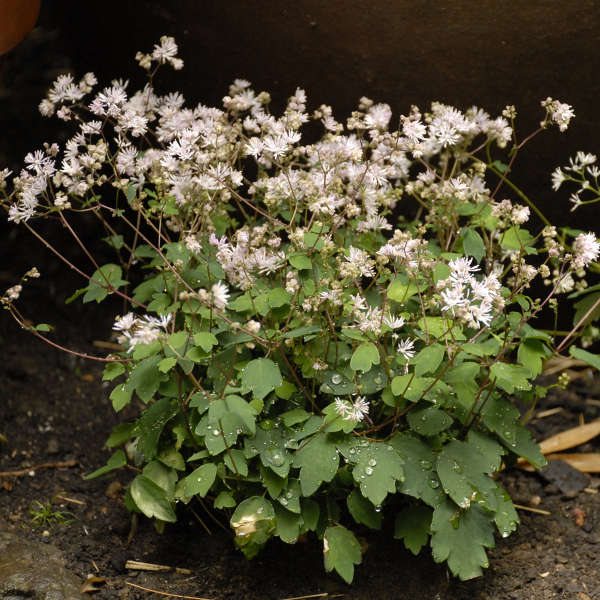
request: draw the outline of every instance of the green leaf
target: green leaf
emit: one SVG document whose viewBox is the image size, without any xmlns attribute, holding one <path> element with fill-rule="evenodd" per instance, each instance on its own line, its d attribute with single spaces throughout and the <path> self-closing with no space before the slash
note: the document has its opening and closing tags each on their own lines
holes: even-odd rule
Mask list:
<svg viewBox="0 0 600 600">
<path fill-rule="evenodd" d="M 360 524 L 363 524 L 372 529 L 380 529 L 381 527 L 382 517 L 381 512 L 376 510 L 373 504 L 367 499 L 356 488 L 347 496 L 347 506 L 350 513 L 355 521 Z"/>
<path fill-rule="evenodd" d="M 224 456 L 223 462 L 231 472 L 239 475 L 245 478 L 248 474 L 248 465 L 246 459 L 242 450 L 231 448 Z"/>
<path fill-rule="evenodd" d="M 315 501 L 311 499 L 303 499 L 301 502 L 301 513 L 303 521 L 303 529 L 306 531 L 315 531 L 318 525 L 320 510 L 319 504 Z"/>
<path fill-rule="evenodd" d="M 576 359 L 580 360 L 593 367 L 598 370 L 600 370 L 600 356 L 591 353 L 577 347 L 571 346 L 569 350 L 570 355 Z"/>
<path fill-rule="evenodd" d="M 488 474 L 498 471 L 504 451 L 500 445 L 490 438 L 471 429 L 466 442 L 454 441 L 446 445 L 439 454 L 437 458 L 437 472 L 443 487 L 452 500 L 462 508 L 468 508 L 476 499 L 491 511 L 495 509 L 494 497 L 490 495 L 496 486 L 494 481 Z"/>
<path fill-rule="evenodd" d="M 324 548 L 324 562 L 326 571 L 330 572 L 334 569 L 347 583 L 351 583 L 354 575 L 354 565 L 359 565 L 362 559 L 360 545 L 353 533 L 341 525 L 329 526 L 325 531 L 323 540 Z"/>
<path fill-rule="evenodd" d="M 204 352 L 210 352 L 214 346 L 216 346 L 219 342 L 214 334 L 207 331 L 201 331 L 194 335 L 194 344 L 201 347 Z"/>
<path fill-rule="evenodd" d="M 159 439 L 167 422 L 176 415 L 178 411 L 178 407 L 167 398 L 163 397 L 146 409 L 136 423 L 135 433 L 139 437 L 137 447 L 144 455 L 147 460 L 149 460 L 156 456 Z"/>
<path fill-rule="evenodd" d="M 404 282 L 400 279 L 395 279 L 389 286 L 387 292 L 387 298 L 400 303 L 404 303 L 419 292 L 419 288 L 412 282 Z"/>
<path fill-rule="evenodd" d="M 492 365 L 490 369 L 490 377 L 495 380 L 496 385 L 497 385 L 511 395 L 517 390 L 528 390 L 532 387 L 530 381 L 531 375 L 530 371 L 527 367 L 500 362 Z"/>
<path fill-rule="evenodd" d="M 412 374 L 395 376 L 391 383 L 391 390 L 394 395 L 403 397 L 413 402 L 417 402 L 422 398 L 424 394 L 427 399 L 432 395 L 448 392 L 450 388 L 445 383 L 441 381 L 436 382 L 434 378 L 430 377 L 416 377 Z"/>
<path fill-rule="evenodd" d="M 323 433 L 319 433 L 310 438 L 301 448 L 297 450 L 294 456 L 294 466 L 300 468 L 300 481 L 303 496 L 308 497 L 315 493 L 323 482 L 327 482 L 331 481 L 337 472 L 339 464 L 339 457 L 335 443 L 328 438 L 327 434 Z"/>
<path fill-rule="evenodd" d="M 167 341 L 168 345 L 176 350 L 180 350 L 187 343 L 188 339 L 188 333 L 184 331 L 180 331 L 169 335 Z"/>
<path fill-rule="evenodd" d="M 146 464 L 142 472 L 142 475 L 150 480 L 164 490 L 169 501 L 173 500 L 173 495 L 177 479 L 177 475 L 174 469 L 170 468 L 158 461 L 154 460 Z"/>
<path fill-rule="evenodd" d="M 217 466 L 212 463 L 206 463 L 196 469 L 182 480 L 185 482 L 185 496 L 190 497 L 197 495 L 205 497 L 215 480 L 217 472 Z"/>
<path fill-rule="evenodd" d="M 244 398 L 236 395 L 228 395 L 225 399 L 225 404 L 228 410 L 239 417 L 243 424 L 244 431 L 249 434 L 254 435 L 256 428 L 255 424 L 257 412 Z"/>
<path fill-rule="evenodd" d="M 101 267 L 93 273 L 83 299 L 83 303 L 87 303 L 95 300 L 98 303 L 105 299 L 111 291 L 106 288 L 110 286 L 115 290 L 129 283 L 121 279 L 122 275 L 122 271 L 121 267 L 115 264 L 108 264 Z"/>
<path fill-rule="evenodd" d="M 489 564 L 486 554 L 485 549 L 494 547 L 493 527 L 490 517 L 476 505 L 465 511 L 461 511 L 447 498 L 434 511 L 431 525 L 432 537 L 430 542 L 435 562 L 447 561 L 450 571 L 462 580 L 472 579 L 482 574 L 482 567 L 486 568 Z"/>
<path fill-rule="evenodd" d="M 280 505 L 275 505 L 276 521 L 276 525 L 275 534 L 284 542 L 290 544 L 296 543 L 300 534 L 302 523 L 302 519 L 301 515 L 292 512 Z"/>
<path fill-rule="evenodd" d="M 127 386 L 136 391 L 138 396 L 145 402 L 148 403 L 157 391 L 161 383 L 167 380 L 168 376 L 160 372 L 157 367 L 159 362 L 161 361 L 161 357 L 156 355 L 147 358 L 138 363 L 133 369 L 127 381 Z"/>
<path fill-rule="evenodd" d="M 434 436 L 450 427 L 454 421 L 448 414 L 436 407 L 430 406 L 420 408 L 415 408 L 407 414 L 407 421 L 412 430 L 424 436 Z"/>
<path fill-rule="evenodd" d="M 230 520 L 230 524 L 235 533 L 235 542 L 248 559 L 254 557 L 275 531 L 275 512 L 272 504 L 266 499 L 260 496 L 253 496 L 242 501 L 237 507 Z"/>
<path fill-rule="evenodd" d="M 112 391 L 109 398 L 112 402 L 113 408 L 117 413 L 130 403 L 133 391 L 132 388 L 124 383 L 123 383 L 116 386 Z"/>
<path fill-rule="evenodd" d="M 418 555 L 421 549 L 427 542 L 429 538 L 433 511 L 428 507 L 420 505 L 405 508 L 396 516 L 394 537 L 397 539 L 402 539 L 407 549 L 411 551 L 414 555 Z"/>
<path fill-rule="evenodd" d="M 494 520 L 498 530 L 502 537 L 507 537 L 516 530 L 517 526 L 520 522 L 520 520 L 512 501 L 509 495 L 501 486 L 497 486 L 495 491 L 497 508 L 494 516 Z"/>
<path fill-rule="evenodd" d="M 277 387 L 275 390 L 277 397 L 285 400 L 289 400 L 294 394 L 297 390 L 297 387 L 292 383 L 286 380 L 284 380 L 281 386 Z"/>
<path fill-rule="evenodd" d="M 366 446 L 359 446 L 356 453 L 357 463 L 352 472 L 355 481 L 359 484 L 362 494 L 376 506 L 380 506 L 387 494 L 396 492 L 396 482 L 404 480 L 403 460 L 392 446 L 382 443 L 371 443 Z"/>
<path fill-rule="evenodd" d="M 301 510 L 300 497 L 301 493 L 301 489 L 299 481 L 295 479 L 290 479 L 286 488 L 282 489 L 281 494 L 277 497 L 277 501 L 289 511 L 300 514 Z"/>
<path fill-rule="evenodd" d="M 534 239 L 528 231 L 524 229 L 516 227 L 512 227 L 503 233 L 500 242 L 502 249 L 512 251 L 518 251 L 523 250 L 527 253 L 535 253 L 535 249 L 532 246 L 534 242 Z"/>
<path fill-rule="evenodd" d="M 466 339 L 462 330 L 458 325 L 452 326 L 452 321 L 443 317 L 428 316 L 427 318 L 420 318 L 417 323 L 420 329 L 427 331 L 429 335 L 435 338 L 447 338 L 449 335 L 453 341 L 461 341 Z"/>
<path fill-rule="evenodd" d="M 150 518 L 154 517 L 163 521 L 172 522 L 176 522 L 176 516 L 164 490 L 152 481 L 143 475 L 138 475 L 132 482 L 129 490 L 132 498 L 135 504 L 143 514 Z"/>
<path fill-rule="evenodd" d="M 177 363 L 177 358 L 173 357 L 169 357 L 161 360 L 158 364 L 158 370 L 162 373 L 166 373 L 172 369 Z"/>
<path fill-rule="evenodd" d="M 282 385 L 283 381 L 278 365 L 269 359 L 263 358 L 250 361 L 242 371 L 242 393 L 245 394 L 251 391 L 255 398 L 262 399 L 276 388 Z"/>
<path fill-rule="evenodd" d="M 310 258 L 306 254 L 300 253 L 291 253 L 288 258 L 290 263 L 295 269 L 300 270 L 305 270 L 312 269 L 312 262 Z"/>
<path fill-rule="evenodd" d="M 125 466 L 127 462 L 125 454 L 123 450 L 119 449 L 120 450 L 115 451 L 108 460 L 105 466 L 104 466 L 85 476 L 84 475 L 84 479 L 93 479 Z"/>
<path fill-rule="evenodd" d="M 122 423 L 115 426 L 115 427 L 107 440 L 105 444 L 108 448 L 110 448 L 118 446 L 132 438 L 134 435 L 135 423 Z"/>
<path fill-rule="evenodd" d="M 313 325 L 305 326 L 294 329 L 289 331 L 282 336 L 283 338 L 288 339 L 304 336 L 321 332 L 323 328 Z"/>
<path fill-rule="evenodd" d="M 478 263 L 484 257 L 486 253 L 485 246 L 483 240 L 478 232 L 473 229 L 467 228 L 462 229 L 462 235 L 463 249 L 468 256 L 473 256 Z"/>
<path fill-rule="evenodd" d="M 297 424 L 305 421 L 310 418 L 311 414 L 300 408 L 296 408 L 289 411 L 282 413 L 280 416 L 283 422 L 286 427 L 291 427 Z"/>
<path fill-rule="evenodd" d="M 440 344 L 434 343 L 424 348 L 411 359 L 411 363 L 415 365 L 415 375 L 419 377 L 425 374 L 434 372 L 441 363 L 445 355 L 445 347 Z"/>
<path fill-rule="evenodd" d="M 398 489 L 401 493 L 406 494 L 421 500 L 430 506 L 434 507 L 438 505 L 444 495 L 438 476 L 434 468 L 436 457 L 432 449 L 420 439 L 409 434 L 402 434 L 392 437 L 389 442 L 397 451 L 404 460 L 403 468 L 405 477 L 404 481 L 398 483 Z"/>
<path fill-rule="evenodd" d="M 486 427 L 497 435 L 505 446 L 512 452 L 526 459 L 537 468 L 543 467 L 547 462 L 538 445 L 532 438 L 528 430 L 519 423 L 520 413 L 508 400 L 492 394 L 482 409 L 482 420 Z"/>
<path fill-rule="evenodd" d="M 521 341 L 518 350 L 517 357 L 519 362 L 529 369 L 532 377 L 534 377 L 540 374 L 542 370 L 542 362 L 548 353 L 547 347 L 540 340 L 534 339 L 526 339 Z"/>
<path fill-rule="evenodd" d="M 109 362 L 105 367 L 103 373 L 102 381 L 112 381 L 117 377 L 125 372 L 125 367 L 123 363 L 117 362 Z"/>
<path fill-rule="evenodd" d="M 376 345 L 370 342 L 367 342 L 360 345 L 353 353 L 350 362 L 350 366 L 352 370 L 365 372 L 369 371 L 374 364 L 380 364 L 380 356 Z"/>
<path fill-rule="evenodd" d="M 461 346 L 461 350 L 467 353 L 478 357 L 494 355 L 498 353 L 499 348 L 499 344 L 497 340 L 493 338 L 490 338 L 484 342 L 476 343 L 466 343 Z"/>
<path fill-rule="evenodd" d="M 223 491 L 218 494 L 218 495 L 215 499 L 213 505 L 215 509 L 232 508 L 236 506 L 236 502 L 233 496 L 229 492 Z"/>
<path fill-rule="evenodd" d="M 268 296 L 268 303 L 270 307 L 274 308 L 278 308 L 285 305 L 289 304 L 291 299 L 291 295 L 283 288 L 274 288 L 269 291 Z"/>
<path fill-rule="evenodd" d="M 43 323 L 35 326 L 34 329 L 39 332 L 49 332 L 53 330 L 53 326 Z"/>
</svg>

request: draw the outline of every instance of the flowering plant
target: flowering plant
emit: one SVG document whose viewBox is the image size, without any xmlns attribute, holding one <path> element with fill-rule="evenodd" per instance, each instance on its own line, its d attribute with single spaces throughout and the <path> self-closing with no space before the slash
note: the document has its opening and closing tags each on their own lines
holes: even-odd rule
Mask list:
<svg viewBox="0 0 600 600">
<path fill-rule="evenodd" d="M 130 309 L 113 324 L 120 350 L 106 358 L 105 381 L 118 381 L 110 396 L 116 412 L 139 400 L 140 417 L 117 427 L 106 443 L 116 452 L 92 478 L 129 464 L 139 469 L 126 493 L 127 507 L 155 519 L 159 528 L 177 519 L 177 503 L 221 511 L 228 515 L 237 546 L 250 558 L 273 536 L 292 544 L 309 531 L 322 538 L 325 566 L 350 582 L 362 552 L 353 530 L 380 527 L 384 518 L 395 518 L 395 535 L 415 554 L 429 542 L 435 561 L 444 561 L 463 580 L 479 575 L 487 563 L 485 548 L 494 545 L 494 528 L 507 537 L 519 521 L 509 496 L 494 477 L 503 463 L 522 457 L 539 468 L 545 461 L 510 398 L 534 403 L 546 389 L 533 383 L 545 359 L 561 348 L 550 333 L 534 328 L 529 322 L 597 258 L 600 247 L 593 234 L 578 233 L 570 247 L 551 225 L 527 226 L 533 204 L 498 198 L 511 165 L 528 138 L 518 142 L 514 129 L 515 109 L 510 106 L 496 119 L 476 107 L 463 112 L 437 102 L 423 115 L 415 106 L 393 131 L 391 107 L 364 98 L 344 127 L 325 104 L 309 115 L 303 90 L 297 89 L 279 118 L 269 113 L 269 94 L 256 94 L 245 80 L 235 80 L 220 109 L 198 105 L 189 109 L 179 93 L 158 96 L 151 84 L 129 96 L 126 83 L 119 80 L 87 100 L 96 78 L 90 73 L 77 83 L 71 76 L 60 76 L 39 108 L 78 126 L 59 160 L 55 143 L 28 155 L 10 193 L 2 176 L 9 219 L 33 231 L 34 218 L 55 217 L 67 228 L 96 269 L 76 295 L 99 303 L 112 293 L 124 298 Z M 99 266 L 71 225 L 70 212 L 88 212 L 100 220 L 117 255 L 116 262 Z M 151 54 L 138 54 L 138 62 L 153 74 L 162 62 L 182 67 L 174 40 L 164 37 Z M 554 123 L 565 130 L 573 113 L 569 106 L 548 98 L 539 132 Z M 301 144 L 301 127 L 312 119 L 325 130 L 317 142 Z M 16 286 L 4 293 L 3 305 L 23 324 L 15 302 L 22 288 Z M 549 287 L 541 299 L 527 296 L 528 287 L 539 275 Z M 510 146 L 508 165 L 491 157 Z M 33 328 L 40 337 L 48 326 Z"/>
</svg>

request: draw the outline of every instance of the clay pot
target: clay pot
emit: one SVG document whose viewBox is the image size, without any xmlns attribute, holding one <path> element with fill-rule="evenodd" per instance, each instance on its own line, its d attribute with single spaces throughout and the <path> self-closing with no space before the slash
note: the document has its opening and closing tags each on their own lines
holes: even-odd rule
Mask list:
<svg viewBox="0 0 600 600">
<path fill-rule="evenodd" d="M 0 55 L 4 54 L 14 47 L 29 33 L 36 23 L 39 14 L 40 6 L 40 0 L 0 0 Z"/>
</svg>

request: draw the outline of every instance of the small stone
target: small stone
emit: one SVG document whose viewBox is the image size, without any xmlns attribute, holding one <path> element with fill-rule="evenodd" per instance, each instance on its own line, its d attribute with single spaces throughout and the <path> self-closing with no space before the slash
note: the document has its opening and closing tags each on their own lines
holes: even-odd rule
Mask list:
<svg viewBox="0 0 600 600">
<path fill-rule="evenodd" d="M 564 461 L 556 459 L 552 461 L 545 467 L 540 470 L 540 474 L 544 479 L 552 484 L 556 485 L 563 495 L 572 498 L 576 496 L 585 488 L 589 486 L 589 477 L 576 469 Z"/>
<path fill-rule="evenodd" d="M 50 455 L 54 455 L 59 453 L 60 448 L 59 444 L 58 439 L 53 437 L 48 440 L 48 442 L 46 452 Z"/>
</svg>

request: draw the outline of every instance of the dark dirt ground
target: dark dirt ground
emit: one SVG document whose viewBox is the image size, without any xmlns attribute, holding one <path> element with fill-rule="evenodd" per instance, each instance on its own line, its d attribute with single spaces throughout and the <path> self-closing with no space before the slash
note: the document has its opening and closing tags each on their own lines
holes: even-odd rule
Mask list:
<svg viewBox="0 0 600 600">
<path fill-rule="evenodd" d="M 347 586 L 335 576 L 324 574 L 320 544 L 315 539 L 292 546 L 272 541 L 254 561 L 248 561 L 234 548 L 231 534 L 222 530 L 197 506 L 196 511 L 212 532 L 209 536 L 190 512 L 180 511 L 180 522 L 158 535 L 149 521 L 141 518 L 131 544 L 126 544 L 132 522 L 121 500 L 122 492 L 112 476 L 86 482 L 82 476 L 103 465 L 109 454 L 102 444 L 117 421 L 101 379 L 101 365 L 60 353 L 20 329 L 3 312 L 0 322 L 0 390 L 0 431 L 8 440 L 0 446 L 0 471 L 18 470 L 48 462 L 77 461 L 72 468 L 41 468 L 32 476 L 0 477 L 0 527 L 33 540 L 52 542 L 64 552 L 68 567 L 83 581 L 88 573 L 107 579 L 105 587 L 94 596 L 99 599 L 126 598 L 155 598 L 159 596 L 128 586 L 126 582 L 164 592 L 215 599 L 274 600 L 323 593 L 352 600 L 372 598 L 395 600 L 545 600 L 549 599 L 600 600 L 600 519 L 599 478 L 591 477 L 587 490 L 569 499 L 537 474 L 513 471 L 501 475 L 504 484 L 518 504 L 529 505 L 535 495 L 542 499 L 537 508 L 551 512 L 550 516 L 520 511 L 522 525 L 510 538 L 497 540 L 497 548 L 490 552 L 491 567 L 477 580 L 461 583 L 450 577 L 445 567 L 434 563 L 426 550 L 415 558 L 387 533 L 367 534 L 363 540 L 368 548 L 352 586 Z M 102 355 L 91 342 L 108 338 L 111 319 L 105 306 L 64 305 L 64 300 L 77 283 L 69 273 L 50 263 L 39 269 L 47 275 L 27 286 L 19 305 L 26 316 L 57 325 L 50 338 L 76 350 Z M 532 421 L 533 432 L 540 439 L 599 416 L 600 380 L 574 382 L 566 392 L 553 392 L 538 409 L 561 407 L 559 414 Z M 31 503 L 53 501 L 53 510 L 72 512 L 73 522 L 51 528 L 34 528 L 29 511 Z M 187 568 L 192 574 L 165 573 L 151 574 L 124 570 L 127 559 Z M 30 251 L 13 257 L 12 272 L 24 271 L 40 251 L 23 236 L 13 242 Z M 119 471 L 115 480 L 126 486 L 131 473 Z M 598 451 L 600 444 L 596 439 L 580 449 L 584 451 Z M 585 511 L 583 525 L 576 524 L 574 509 Z M 8 287 L 7 272 L 0 272 L 2 287 Z M 0 252 L 7 252 L 7 240 L 0 241 Z M 46 287 L 50 279 L 59 283 L 48 292 Z M 74 499 L 77 503 L 61 500 L 56 495 Z M 49 529 L 51 535 L 43 537 L 43 529 Z"/>
</svg>

